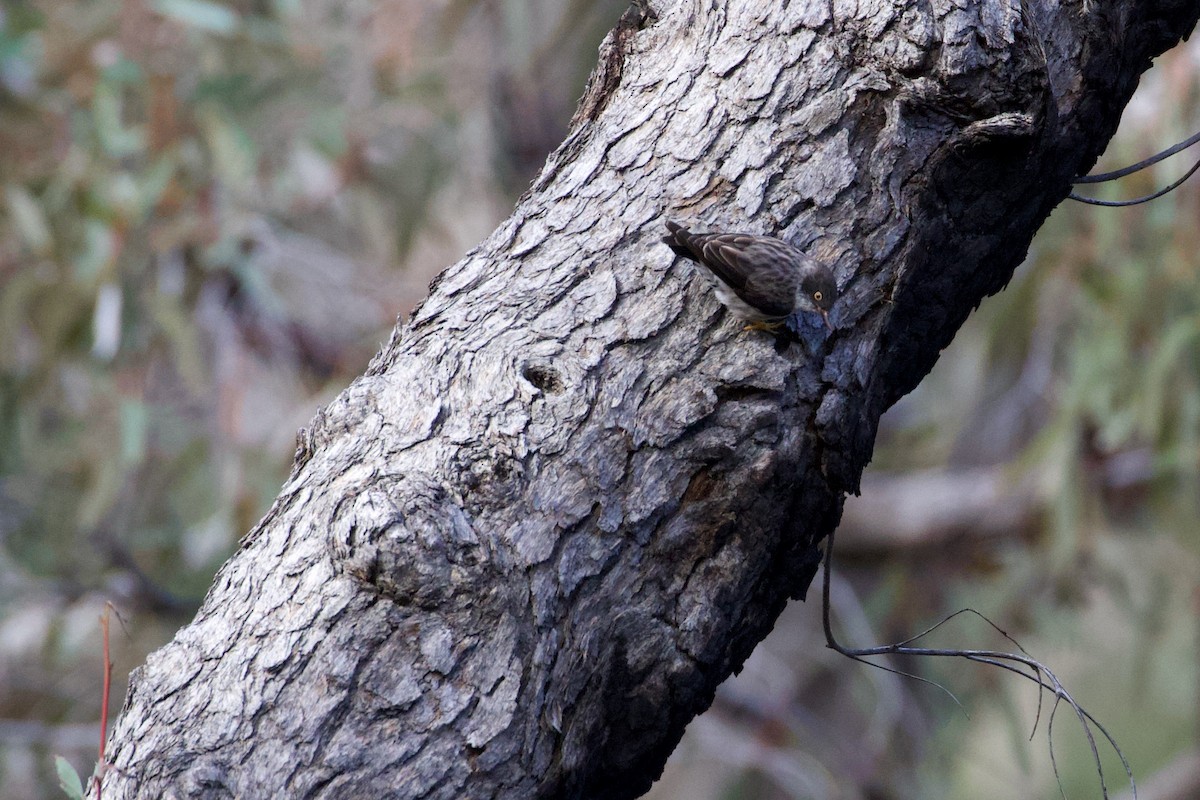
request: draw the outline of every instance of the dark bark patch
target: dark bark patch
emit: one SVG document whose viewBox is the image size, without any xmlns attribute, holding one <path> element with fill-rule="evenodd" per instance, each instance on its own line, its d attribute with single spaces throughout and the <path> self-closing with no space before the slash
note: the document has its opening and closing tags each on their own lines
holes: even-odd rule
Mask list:
<svg viewBox="0 0 1200 800">
<path fill-rule="evenodd" d="M 522 369 L 522 377 L 537 389 L 548 394 L 557 395 L 564 391 L 565 385 L 558 371 L 551 366 L 538 364 L 526 364 Z"/>
</svg>

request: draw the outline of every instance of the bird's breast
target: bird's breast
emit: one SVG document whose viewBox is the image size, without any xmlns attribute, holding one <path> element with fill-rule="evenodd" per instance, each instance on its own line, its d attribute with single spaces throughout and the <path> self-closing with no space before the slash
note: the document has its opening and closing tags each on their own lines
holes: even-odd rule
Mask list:
<svg viewBox="0 0 1200 800">
<path fill-rule="evenodd" d="M 727 285 L 718 279 L 713 281 L 715 293 L 720 302 L 736 315 L 751 322 L 778 320 L 746 302 Z"/>
</svg>

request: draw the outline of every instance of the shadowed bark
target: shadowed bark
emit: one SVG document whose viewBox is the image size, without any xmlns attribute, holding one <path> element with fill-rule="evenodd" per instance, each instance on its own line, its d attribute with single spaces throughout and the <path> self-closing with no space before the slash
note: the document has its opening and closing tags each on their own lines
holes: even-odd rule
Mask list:
<svg viewBox="0 0 1200 800">
<path fill-rule="evenodd" d="M 1199 12 L 1194 0 L 1126 2 L 802 2 L 798 0 L 657 0 L 654 20 L 630 11 L 610 36 L 568 136 L 505 224 L 433 284 L 430 295 L 359 378 L 302 432 L 293 474 L 270 511 L 220 573 L 196 619 L 137 671 L 112 743 L 103 797 L 375 797 L 424 798 L 635 797 L 655 779 L 686 725 L 767 633 L 789 597 L 803 596 L 819 562 L 818 542 L 837 524 L 844 492 L 856 490 L 882 412 L 924 376 L 972 308 L 1007 282 L 1039 225 L 1103 148 L 1148 61 L 1189 31 Z M 832 314 L 838 330 L 777 354 L 769 335 L 741 332 L 696 274 L 659 242 L 666 216 L 714 228 L 779 234 L 836 270 L 843 296 Z"/>
</svg>

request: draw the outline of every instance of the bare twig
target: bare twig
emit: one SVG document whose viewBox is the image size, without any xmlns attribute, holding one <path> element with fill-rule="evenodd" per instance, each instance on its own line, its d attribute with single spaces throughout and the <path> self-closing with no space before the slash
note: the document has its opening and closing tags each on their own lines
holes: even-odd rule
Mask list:
<svg viewBox="0 0 1200 800">
<path fill-rule="evenodd" d="M 1129 200 L 1117 201 L 1106 201 L 1095 198 L 1082 196 L 1074 192 L 1070 193 L 1068 198 L 1088 204 L 1106 207 L 1120 207 L 1131 206 L 1148 202 L 1169 193 L 1180 186 L 1200 168 L 1200 161 L 1197 161 L 1183 176 L 1166 187 L 1151 194 Z"/>
<path fill-rule="evenodd" d="M 1039 704 L 1031 736 L 1035 734 L 1041 717 L 1042 691 L 1048 690 L 1055 696 L 1047 722 L 1047 739 L 1051 763 L 1062 793 L 1063 789 L 1053 746 L 1053 722 L 1060 703 L 1064 702 L 1074 710 L 1088 741 L 1097 770 L 1103 798 L 1108 800 L 1109 795 L 1094 731 L 1098 731 L 1120 759 L 1129 781 L 1133 800 L 1137 800 L 1136 782 L 1127 758 L 1107 729 L 1072 697 L 1055 674 L 1042 663 L 1031 657 L 1017 641 L 985 616 L 972 609 L 964 609 L 954 612 L 919 634 L 894 644 L 863 648 L 849 648 L 839 643 L 834 635 L 830 615 L 830 594 L 834 532 L 830 532 L 826 545 L 822 593 L 823 601 L 823 625 L 828 647 L 849 658 L 898 674 L 908 674 L 867 660 L 871 656 L 886 655 L 935 656 L 959 658 L 1003 668 L 1039 685 Z M 972 614 L 983 620 L 1018 649 L 1021 654 L 990 650 L 926 648 L 909 646 L 962 614 Z M 913 675 L 908 675 L 922 682 L 936 686 L 956 698 L 938 683 Z"/>
<path fill-rule="evenodd" d="M 94 781 L 96 800 L 101 800 L 101 779 L 106 763 L 105 750 L 111 689 L 112 665 L 110 654 L 110 617 L 113 610 L 112 602 L 106 602 L 104 611 L 100 618 L 102 634 L 103 658 L 103 670 L 102 703 L 100 721 L 100 736 L 97 767 Z"/>
<path fill-rule="evenodd" d="M 1080 177 L 1074 180 L 1075 185 L 1107 182 L 1121 178 L 1140 171 L 1200 142 L 1200 132 L 1185 140 L 1144 160 L 1132 165 L 1110 172 Z"/>
<path fill-rule="evenodd" d="M 1100 183 L 1114 180 L 1133 174 L 1157 163 L 1195 144 L 1200 142 L 1200 132 L 1144 160 L 1123 168 L 1111 172 L 1077 178 L 1074 185 Z M 1125 201 L 1106 201 L 1095 198 L 1082 196 L 1074 192 L 1068 195 L 1070 199 L 1093 205 L 1108 207 L 1121 207 L 1141 204 L 1165 195 L 1179 186 L 1200 168 L 1200 160 L 1180 178 L 1166 187 L 1149 195 Z"/>
</svg>

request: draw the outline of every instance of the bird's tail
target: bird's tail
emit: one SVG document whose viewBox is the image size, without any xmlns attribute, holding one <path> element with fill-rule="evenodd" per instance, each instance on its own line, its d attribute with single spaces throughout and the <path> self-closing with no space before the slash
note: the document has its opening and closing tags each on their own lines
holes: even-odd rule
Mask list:
<svg viewBox="0 0 1200 800">
<path fill-rule="evenodd" d="M 661 240 L 669 246 L 676 255 L 685 258 L 695 261 L 701 261 L 701 248 L 696 236 L 684 226 L 668 219 L 665 223 L 668 233 Z"/>
</svg>

